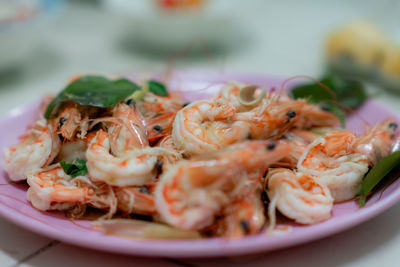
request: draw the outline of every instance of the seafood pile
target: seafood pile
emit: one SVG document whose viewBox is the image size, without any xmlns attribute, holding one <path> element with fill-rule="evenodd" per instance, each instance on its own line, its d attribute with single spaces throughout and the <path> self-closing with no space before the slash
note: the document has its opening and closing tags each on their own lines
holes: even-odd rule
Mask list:
<svg viewBox="0 0 400 267">
<path fill-rule="evenodd" d="M 350 200 L 358 195 L 363 177 L 376 162 L 393 151 L 397 139 L 396 122 L 390 118 L 366 129 L 362 136 L 341 128 L 339 118 L 315 104 L 307 103 L 306 99 L 293 99 L 284 91 L 264 91 L 255 86 L 230 81 L 212 98 L 188 103 L 177 94 L 171 93 L 162 96 L 148 90 L 127 97 L 113 105 L 105 107 L 87 105 L 71 100 L 62 101 L 47 116 L 46 110 L 53 99 L 45 99 L 40 109 L 38 120 L 32 124 L 16 145 L 5 149 L 3 167 L 12 181 L 26 181 L 29 186 L 26 197 L 36 209 L 44 211 L 54 210 L 63 211 L 75 218 L 83 217 L 91 210 L 101 211 L 97 218 L 108 228 L 125 227 L 126 221 L 142 219 L 149 233 L 152 226 L 165 228 L 173 232 L 172 237 L 193 237 L 239 237 L 274 229 L 278 218 L 283 216 L 300 224 L 314 224 L 330 218 L 334 203 Z"/>
</svg>

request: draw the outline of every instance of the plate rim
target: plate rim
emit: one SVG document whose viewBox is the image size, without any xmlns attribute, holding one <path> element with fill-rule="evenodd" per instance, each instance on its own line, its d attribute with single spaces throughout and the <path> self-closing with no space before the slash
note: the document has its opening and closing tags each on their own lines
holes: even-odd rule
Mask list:
<svg viewBox="0 0 400 267">
<path fill-rule="evenodd" d="M 160 257 L 198 258 L 203 257 L 215 257 L 235 255 L 236 256 L 276 250 L 290 247 L 324 238 L 352 228 L 374 217 L 390 208 L 400 200 L 400 188 L 398 185 L 396 189 L 384 198 L 363 208 L 361 208 L 351 216 L 341 218 L 335 228 L 328 225 L 315 224 L 317 230 L 311 235 L 307 232 L 295 234 L 289 233 L 292 237 L 282 241 L 281 237 L 265 237 L 268 238 L 275 238 L 278 242 L 272 245 L 264 242 L 260 235 L 251 236 L 240 239 L 229 240 L 222 238 L 214 238 L 202 240 L 192 240 L 188 241 L 176 240 L 135 240 L 111 236 L 106 237 L 108 238 L 120 240 L 120 246 L 105 247 L 103 243 L 86 238 L 82 241 L 67 233 L 57 232 L 55 228 L 51 228 L 37 220 L 30 221 L 30 224 L 26 223 L 26 216 L 21 213 L 15 213 L 14 209 L 3 202 L 1 195 L 0 198 L 0 215 L 4 218 L 23 228 L 41 235 L 70 244 L 96 250 L 128 255 Z M 38 100 L 28 104 L 19 106 L 12 109 L 4 115 L 0 117 L 0 125 L 9 120 L 28 111 L 38 105 L 40 101 Z M 282 78 L 278 76 L 257 74 L 233 73 L 229 73 L 224 76 L 242 80 L 241 77 L 246 77 L 246 80 L 264 80 Z M 370 99 L 368 102 L 391 114 L 397 119 L 399 118 L 394 112 L 383 105 L 378 103 L 374 100 Z M 182 243 L 194 243 L 202 244 L 201 250 L 197 250 L 193 248 L 189 247 L 182 249 Z M 215 246 L 206 246 L 211 242 L 219 242 L 221 249 L 215 249 Z M 204 79 L 207 81 L 208 73 L 200 72 Z M 225 75 L 215 74 L 220 77 Z M 30 208 L 34 209 L 31 205 Z"/>
</svg>

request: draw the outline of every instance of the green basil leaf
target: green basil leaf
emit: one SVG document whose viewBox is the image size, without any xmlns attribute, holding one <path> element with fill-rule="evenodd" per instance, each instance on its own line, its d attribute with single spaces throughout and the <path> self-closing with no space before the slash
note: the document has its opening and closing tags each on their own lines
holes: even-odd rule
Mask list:
<svg viewBox="0 0 400 267">
<path fill-rule="evenodd" d="M 307 99 L 311 103 L 319 103 L 328 100 L 334 100 L 334 98 L 326 89 L 315 83 L 311 84 L 310 84 L 298 86 L 294 88 L 290 91 L 292 98 L 297 99 Z"/>
<path fill-rule="evenodd" d="M 400 164 L 400 151 L 397 151 L 383 158 L 375 164 L 375 166 L 371 169 L 363 180 L 361 186 L 359 204 L 359 206 L 364 206 L 366 201 L 367 196 L 378 184 L 390 171 Z"/>
<path fill-rule="evenodd" d="M 289 92 L 294 99 L 303 98 L 307 99 L 311 103 L 315 103 L 322 104 L 331 112 L 338 116 L 341 121 L 343 128 L 345 125 L 345 111 L 334 102 L 351 109 L 354 109 L 360 106 L 368 97 L 362 83 L 353 79 L 344 78 L 341 76 L 334 74 L 327 74 L 319 82 L 330 88 L 330 92 L 318 83 L 311 83 L 295 87 Z"/>
<path fill-rule="evenodd" d="M 74 168 L 73 164 L 68 163 L 64 161 L 61 161 L 60 164 L 66 174 L 70 174 L 71 172 Z"/>
<path fill-rule="evenodd" d="M 66 174 L 67 174 L 74 178 L 78 176 L 81 176 L 87 174 L 88 172 L 86 165 L 86 161 L 85 160 L 77 159 L 72 162 L 73 163 L 68 163 L 64 161 L 61 161 L 60 164 Z"/>
<path fill-rule="evenodd" d="M 321 82 L 325 83 L 326 82 L 336 95 L 337 100 L 340 104 L 352 109 L 359 107 L 368 97 L 368 96 L 362 83 L 358 80 L 346 78 L 336 75 L 330 74 Z"/>
<path fill-rule="evenodd" d="M 72 82 L 62 91 L 58 94 L 48 106 L 45 113 L 45 116 L 48 120 L 54 108 L 59 104 L 65 101 L 73 101 L 78 103 L 81 105 L 101 107 L 110 107 L 124 100 L 134 92 L 141 89 L 140 87 L 131 81 L 126 79 L 110 80 L 102 76 L 86 75 L 88 76 L 83 76 Z"/>
<path fill-rule="evenodd" d="M 340 104 L 353 109 L 359 107 L 368 97 L 363 85 L 360 81 L 352 79 L 344 78 L 338 75 L 334 74 L 329 74 L 320 80 L 320 82 L 330 88 L 331 92 L 322 87 L 317 83 L 312 83 L 298 86 L 292 89 L 291 92 L 292 97 L 296 99 L 299 98 L 309 98 L 309 101 L 313 103 L 319 103 L 323 101 L 331 100 L 332 101 L 336 100 Z"/>
<path fill-rule="evenodd" d="M 169 96 L 169 94 L 167 90 L 165 85 L 159 82 L 152 80 L 150 80 L 147 82 L 149 87 L 149 91 L 160 96 Z"/>
</svg>

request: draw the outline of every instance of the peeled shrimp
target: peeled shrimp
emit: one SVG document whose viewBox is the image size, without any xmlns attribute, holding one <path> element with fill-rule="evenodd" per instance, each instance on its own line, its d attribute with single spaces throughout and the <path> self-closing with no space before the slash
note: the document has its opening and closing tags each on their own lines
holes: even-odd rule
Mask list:
<svg viewBox="0 0 400 267">
<path fill-rule="evenodd" d="M 358 137 L 352 133 L 347 131 L 342 131 L 332 132 L 323 137 L 318 138 L 306 148 L 297 165 L 299 171 L 305 174 L 314 176 L 319 181 L 327 185 L 330 190 L 335 202 L 345 201 L 354 197 L 359 191 L 362 180 L 367 171 L 369 166 L 373 165 L 378 160 L 391 152 L 393 144 L 395 140 L 395 127 L 393 127 L 393 120 L 387 120 L 378 124 L 373 128 L 366 131 L 362 136 Z"/>
<path fill-rule="evenodd" d="M 19 143 L 9 148 L 5 148 L 3 152 L 4 154 L 4 159 L 3 166 L 11 180 L 16 181 L 25 180 L 28 174 L 50 164 L 60 151 L 60 141 L 58 137 L 52 134 L 52 128 L 43 117 L 42 118 L 35 122 L 34 126 L 30 128 L 28 133 L 21 138 Z"/>
<path fill-rule="evenodd" d="M 271 222 L 271 227 L 274 227 L 275 223 L 275 207 L 285 216 L 294 220 L 299 223 L 306 224 L 313 224 L 327 219 L 330 217 L 333 204 L 333 199 L 327 186 L 319 182 L 311 176 L 306 175 L 282 168 L 277 168 L 275 169 L 270 169 L 266 178 L 265 181 L 267 192 L 270 200 L 269 209 L 269 215 Z"/>
<path fill-rule="evenodd" d="M 278 143 L 274 143 L 267 141 L 250 141 L 232 145 L 222 150 L 187 161 L 181 161 L 173 166 L 161 176 L 155 192 L 156 207 L 163 220 L 176 227 L 184 229 L 204 229 L 212 224 L 216 215 L 220 215 L 224 208 L 231 203 L 243 190 L 246 186 L 249 177 L 257 177 L 261 178 L 268 166 L 272 163 L 277 161 L 288 153 L 290 149 L 289 145 Z"/>
<path fill-rule="evenodd" d="M 262 189 L 261 183 L 258 180 L 249 182 L 248 188 L 243 191 L 235 200 L 224 209 L 222 217 L 216 224 L 215 235 L 227 237 L 241 237 L 247 235 L 256 233 L 261 230 L 265 223 L 264 205 L 261 199 Z"/>
<path fill-rule="evenodd" d="M 241 106 L 239 101 L 238 98 L 240 88 L 244 87 L 246 85 L 241 83 L 235 82 L 227 82 L 221 89 L 215 97 L 214 95 L 214 99 L 219 100 L 225 101 L 226 103 L 238 108 Z"/>
<path fill-rule="evenodd" d="M 157 154 L 158 150 L 154 148 L 146 147 L 142 149 L 135 149 L 121 157 L 116 157 L 110 153 L 110 146 L 109 135 L 100 129 L 90 143 L 86 153 L 88 171 L 91 178 L 95 180 L 99 180 L 111 185 L 118 186 L 122 186 L 135 185 L 140 186 L 155 179 L 156 175 L 155 165 L 157 161 Z"/>
<path fill-rule="evenodd" d="M 355 148 L 356 136 L 350 132 L 344 131 L 340 132 L 332 132 L 323 137 L 318 138 L 306 148 L 298 163 L 298 168 L 299 172 L 316 177 L 317 180 L 327 185 L 330 190 L 335 202 L 339 202 L 353 198 L 359 191 L 362 179 L 368 170 L 367 156 L 355 152 Z"/>
<path fill-rule="evenodd" d="M 158 156 L 150 154 L 151 148 L 147 146 L 148 144 L 144 129 L 145 125 L 140 113 L 133 104 L 133 106 L 121 103 L 113 109 L 113 117 L 109 120 L 111 124 L 107 132 L 99 130 L 89 144 L 86 153 L 88 173 L 94 180 L 98 180 L 114 186 L 125 186 L 134 185 L 139 186 L 151 181 L 155 178 L 156 174 L 154 167 Z"/>
<path fill-rule="evenodd" d="M 292 150 L 288 155 L 281 159 L 281 161 L 275 164 L 274 163 L 274 167 L 281 167 L 296 168 L 298 162 L 304 151 L 308 145 L 320 136 L 320 134 L 315 133 L 307 129 L 302 129 L 294 128 L 287 132 L 286 132 L 280 140 L 282 142 L 286 142 L 292 146 Z M 327 130 L 320 128 L 313 128 L 323 132 Z"/>
<path fill-rule="evenodd" d="M 27 176 L 27 181 L 30 186 L 27 192 L 27 198 L 32 204 L 36 208 L 43 211 L 50 210 L 68 210 L 78 205 L 83 205 L 90 204 L 95 207 L 103 209 L 109 208 L 111 215 L 116 212 L 116 200 L 110 186 L 97 185 L 92 182 L 87 176 L 80 176 L 73 178 L 66 174 L 62 168 L 57 164 Z"/>
<path fill-rule="evenodd" d="M 169 156 L 174 153 L 166 149 L 149 147 L 145 133 L 145 126 L 140 113 L 135 106 L 131 106 L 124 104 L 119 104 L 114 108 L 113 117 L 109 120 L 111 123 L 108 133 L 100 129 L 91 141 L 86 152 L 87 166 L 89 174 L 92 179 L 102 181 L 110 185 L 119 186 L 141 186 L 155 179 L 157 175 L 157 171 L 155 165 L 159 157 Z"/>
<path fill-rule="evenodd" d="M 238 122 L 233 120 L 236 113 L 236 108 L 228 104 L 218 101 L 203 100 L 194 102 L 184 108 L 177 113 L 173 125 L 172 137 L 175 145 L 179 149 L 190 155 L 194 155 L 217 150 L 223 147 L 241 140 L 247 139 L 249 134 L 249 130 L 246 124 L 242 122 Z"/>
</svg>

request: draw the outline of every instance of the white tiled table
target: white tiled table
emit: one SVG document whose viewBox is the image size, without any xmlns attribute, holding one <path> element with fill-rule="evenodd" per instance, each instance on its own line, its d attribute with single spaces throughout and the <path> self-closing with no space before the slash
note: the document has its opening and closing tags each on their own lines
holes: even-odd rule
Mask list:
<svg viewBox="0 0 400 267">
<path fill-rule="evenodd" d="M 40 236 L 13 225 L 0 217 L 0 266 L 136 266 L 151 265 L 180 266 L 244 265 L 265 266 L 398 266 L 398 253 L 400 249 L 400 203 L 379 216 L 350 230 L 325 239 L 300 246 L 263 255 L 254 255 L 237 258 L 187 260 L 171 259 L 156 259 L 121 256 L 79 248 Z M 391 33 L 394 38 L 400 38 L 399 20 L 395 15 L 399 8 L 394 1 L 363 1 L 362 6 L 346 1 L 305 1 L 300 4 L 295 1 L 285 1 L 274 3 L 267 1 L 253 1 L 257 8 L 252 10 L 246 24 L 250 27 L 252 35 L 242 47 L 230 52 L 217 56 L 217 61 L 222 63 L 222 68 L 226 71 L 267 73 L 285 75 L 306 74 L 316 76 L 320 75 L 322 67 L 321 59 L 323 38 L 329 29 L 354 17 L 366 17 L 377 21 Z M 165 67 L 166 60 L 147 57 L 137 52 L 122 50 L 116 41 L 119 37 L 117 27 L 120 20 L 116 17 L 107 17 L 105 12 L 90 5 L 78 6 L 77 1 L 70 4 L 52 26 L 43 32 L 41 45 L 20 71 L 0 75 L 0 116 L 15 106 L 27 103 L 48 92 L 56 92 L 62 87 L 67 77 L 80 72 L 121 73 L 161 70 Z M 180 63 L 178 67 L 205 68 L 221 68 L 220 64 L 205 59 L 186 59 Z M 400 113 L 399 97 L 384 92 L 378 96 L 377 100 Z M 231 1 L 238 5 L 238 10 L 245 10 L 240 1 Z"/>
</svg>

